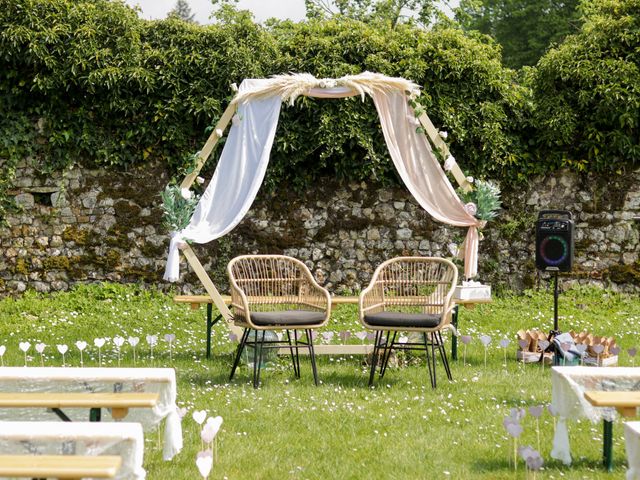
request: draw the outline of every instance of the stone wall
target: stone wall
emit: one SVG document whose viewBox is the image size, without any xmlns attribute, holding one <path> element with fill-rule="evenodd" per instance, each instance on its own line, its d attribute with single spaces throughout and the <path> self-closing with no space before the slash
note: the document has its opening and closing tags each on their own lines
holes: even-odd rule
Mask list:
<svg viewBox="0 0 640 480">
<path fill-rule="evenodd" d="M 138 282 L 170 288 L 161 280 L 169 237 L 162 229 L 159 193 L 168 181 L 168 174 L 158 165 L 125 172 L 108 172 L 77 168 L 59 175 L 41 176 L 27 163 L 18 170 L 13 193 L 22 211 L 7 217 L 8 227 L 0 228 L 0 294 L 16 294 L 30 288 L 43 292 L 65 290 L 75 283 L 103 281 Z M 367 183 L 342 185 L 330 179 L 301 194 L 290 191 L 260 193 L 248 216 L 231 234 L 206 246 L 194 245 L 195 251 L 221 290 L 226 290 L 225 264 L 235 255 L 246 253 L 283 253 L 305 260 L 320 283 L 336 293 L 355 292 L 366 286 L 375 267 L 384 260 L 399 255 L 429 255 L 450 257 L 452 244 L 460 244 L 466 231 L 434 222 L 401 186 L 386 187 Z M 564 276 L 565 282 L 595 283 L 631 291 L 640 291 L 639 224 L 633 218 L 640 216 L 640 171 L 614 179 L 560 173 L 530 180 L 528 187 L 504 192 L 504 212 L 486 227 L 480 249 L 480 279 L 498 288 L 519 289 L 534 286 L 540 278 L 534 266 L 534 223 L 539 209 L 569 209 L 576 215 L 576 264 L 572 273 Z M 201 292 L 199 281 L 182 260 L 183 281 L 176 285 L 184 292 Z"/>
</svg>

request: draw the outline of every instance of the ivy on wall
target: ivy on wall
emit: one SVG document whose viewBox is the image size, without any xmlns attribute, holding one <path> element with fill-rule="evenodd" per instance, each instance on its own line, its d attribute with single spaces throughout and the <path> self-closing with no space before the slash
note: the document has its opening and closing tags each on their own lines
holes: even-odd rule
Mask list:
<svg viewBox="0 0 640 480">
<path fill-rule="evenodd" d="M 526 180 L 532 174 L 563 167 L 579 169 L 605 167 L 595 150 L 592 125 L 583 109 L 599 103 L 597 95 L 583 108 L 584 91 L 576 91 L 572 82 L 545 80 L 570 76 L 571 56 L 561 48 L 543 58 L 538 69 L 521 74 L 502 66 L 499 47 L 482 35 L 466 34 L 450 22 L 426 31 L 406 24 L 387 31 L 353 20 L 313 20 L 296 24 L 287 21 L 256 25 L 247 14 L 227 9 L 220 23 L 201 27 L 175 18 L 151 22 L 137 18 L 136 12 L 119 1 L 97 0 L 7 0 L 0 11 L 0 165 L 0 218 L 5 208 L 14 167 L 24 157 L 33 157 L 40 172 L 64 169 L 75 162 L 102 168 L 125 169 L 151 160 L 164 162 L 171 171 L 179 175 L 191 166 L 193 156 L 233 95 L 229 85 L 247 79 L 289 72 L 309 72 L 318 77 L 335 77 L 369 70 L 410 79 L 424 87 L 421 102 L 436 125 L 449 133 L 448 142 L 459 163 L 474 176 L 495 178 L 506 181 Z M 273 188 L 282 183 L 302 190 L 325 174 L 351 180 L 398 181 L 387 154 L 373 104 L 356 98 L 337 101 L 300 98 L 295 108 L 283 108 L 266 183 Z M 619 151 L 620 162 L 637 163 L 637 118 L 607 112 L 597 123 Z M 623 56 L 625 49 L 637 44 L 637 14 L 635 20 L 611 21 L 619 41 L 600 56 Z M 545 99 L 549 91 L 558 98 L 558 105 L 579 105 L 571 111 L 581 120 L 572 134 L 565 129 L 548 133 L 564 112 Z M 627 18 L 640 0 L 607 0 L 609 16 L 617 4 L 625 4 Z M 611 109 L 637 109 L 637 93 L 629 105 L 607 101 Z M 587 37 L 569 38 L 568 45 L 583 45 Z M 605 33 L 596 39 L 605 43 Z"/>
</svg>

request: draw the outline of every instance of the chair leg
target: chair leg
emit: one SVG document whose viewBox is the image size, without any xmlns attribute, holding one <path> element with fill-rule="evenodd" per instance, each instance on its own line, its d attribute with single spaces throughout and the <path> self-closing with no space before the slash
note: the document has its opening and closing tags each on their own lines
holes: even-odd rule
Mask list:
<svg viewBox="0 0 640 480">
<path fill-rule="evenodd" d="M 389 343 L 389 338 L 391 333 L 392 332 L 388 331 L 384 342 L 384 346 L 382 350 L 382 354 L 380 368 L 380 376 L 384 375 L 383 374 L 384 361 L 386 357 L 387 350 L 390 344 Z"/>
<path fill-rule="evenodd" d="M 299 352 L 299 346 L 298 342 L 299 342 L 297 330 L 294 330 L 294 346 L 296 359 L 297 373 L 297 378 L 300 378 L 301 371 L 300 367 Z"/>
<path fill-rule="evenodd" d="M 372 353 L 370 374 L 369 381 L 369 386 L 370 388 L 373 384 L 374 377 L 377 364 L 377 360 L 380 347 L 381 339 L 384 332 L 380 330 L 376 332 L 374 343 L 374 348 Z"/>
<path fill-rule="evenodd" d="M 435 380 L 434 371 L 435 367 L 432 369 L 431 361 L 429 351 L 429 346 L 428 337 L 427 333 L 423 333 L 423 337 L 425 346 L 426 360 L 427 366 L 428 368 L 429 376 L 432 386 L 432 388 L 435 388 Z"/>
<path fill-rule="evenodd" d="M 316 361 L 315 357 L 315 353 L 311 331 L 312 330 L 308 329 L 306 331 L 308 342 L 309 351 L 314 380 L 315 385 L 318 386 L 319 383 L 318 378 Z"/>
<path fill-rule="evenodd" d="M 389 335 L 388 334 L 385 347 L 385 351 L 383 355 L 383 362 L 380 373 L 380 378 L 383 378 L 387 368 L 395 341 L 398 332 L 395 330 L 390 345 L 388 342 Z"/>
<path fill-rule="evenodd" d="M 295 357 L 293 347 L 291 341 L 290 331 L 286 330 L 288 344 L 289 346 L 294 372 L 294 377 L 299 378 L 300 376 L 299 371 L 298 371 Z"/>
<path fill-rule="evenodd" d="M 438 338 L 438 342 L 440 353 L 442 360 L 447 376 L 450 381 L 452 380 L 452 376 L 449 363 L 447 357 L 446 350 L 444 346 L 443 338 L 440 331 L 437 332 Z"/>
<path fill-rule="evenodd" d="M 433 369 L 433 373 L 432 386 L 434 388 L 436 388 L 436 372 L 437 374 L 435 347 L 436 349 L 435 342 L 435 337 L 433 333 L 429 333 L 431 345 L 431 357 Z"/>
<path fill-rule="evenodd" d="M 262 332 L 259 348 L 258 345 L 258 332 L 256 332 L 255 339 L 255 346 L 256 348 L 254 356 L 254 377 L 253 382 L 254 390 L 258 388 L 260 381 L 260 373 L 264 347 L 263 349 L 265 335 L 265 331 L 263 329 Z"/>
<path fill-rule="evenodd" d="M 245 346 L 249 333 L 249 329 L 245 327 L 240 343 L 237 348 L 237 352 L 232 369 L 230 375 L 229 380 L 232 380 L 236 370 L 239 364 L 242 352 Z"/>
</svg>

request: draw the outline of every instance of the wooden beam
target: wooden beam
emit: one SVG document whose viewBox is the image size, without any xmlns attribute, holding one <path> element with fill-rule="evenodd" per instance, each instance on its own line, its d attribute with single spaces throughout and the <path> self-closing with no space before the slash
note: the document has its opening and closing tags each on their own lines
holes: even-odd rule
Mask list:
<svg viewBox="0 0 640 480">
<path fill-rule="evenodd" d="M 183 253 L 204 287 L 221 314 L 227 322 L 229 328 L 239 339 L 242 334 L 242 329 L 234 325 L 233 320 L 233 315 L 227 306 L 224 300 L 208 275 L 197 257 L 189 245 L 187 244 L 182 250 Z"/>
<path fill-rule="evenodd" d="M 451 154 L 446 143 L 440 135 L 438 131 L 431 121 L 427 114 L 423 112 L 418 118 L 428 137 L 436 148 L 440 151 L 444 159 L 447 159 Z M 451 171 L 452 174 L 459 185 L 464 191 L 471 191 L 473 186 L 466 180 L 466 176 L 457 163 L 453 167 Z"/>
<path fill-rule="evenodd" d="M 36 478 L 80 479 L 88 477 L 95 478 L 114 478 L 123 462 L 119 456 L 87 456 L 65 455 L 56 456 L 52 455 L 0 455 L 0 476 L 5 477 Z"/>
<path fill-rule="evenodd" d="M 236 111 L 236 103 L 230 103 L 218 122 L 199 154 L 197 162 L 193 172 L 187 175 L 182 182 L 180 187 L 188 189 L 193 184 L 204 164 L 207 160 L 232 118 Z"/>
</svg>

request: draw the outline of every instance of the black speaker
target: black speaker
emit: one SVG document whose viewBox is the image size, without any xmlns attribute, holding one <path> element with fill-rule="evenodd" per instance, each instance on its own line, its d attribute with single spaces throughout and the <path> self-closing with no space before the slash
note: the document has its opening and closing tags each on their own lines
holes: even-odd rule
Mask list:
<svg viewBox="0 0 640 480">
<path fill-rule="evenodd" d="M 568 272 L 572 269 L 574 253 L 574 224 L 571 212 L 562 210 L 544 210 L 539 213 L 536 223 L 536 267 L 541 270 L 550 271 Z"/>
</svg>

